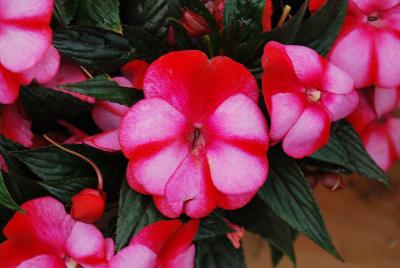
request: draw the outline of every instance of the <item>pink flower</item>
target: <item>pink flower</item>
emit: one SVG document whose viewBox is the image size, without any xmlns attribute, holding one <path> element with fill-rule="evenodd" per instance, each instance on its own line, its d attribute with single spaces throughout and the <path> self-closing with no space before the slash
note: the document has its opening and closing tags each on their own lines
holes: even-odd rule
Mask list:
<svg viewBox="0 0 400 268">
<path fill-rule="evenodd" d="M 139 233 L 135 235 L 128 246 L 120 251 L 109 263 L 109 268 L 124 268 L 128 267 L 147 268 L 194 268 L 195 247 L 192 242 L 197 232 L 199 225 L 199 221 L 193 219 L 184 224 L 178 220 L 160 221 L 143 228 Z"/>
<path fill-rule="evenodd" d="M 226 57 L 216 57 L 210 60 L 201 51 L 180 51 L 164 55 L 149 66 L 144 79 L 144 89 L 145 99 L 135 104 L 123 119 L 119 132 L 119 139 L 123 153 L 130 160 L 127 171 L 127 179 L 132 188 L 144 194 L 151 194 L 159 210 L 168 217 L 176 217 L 183 213 L 196 218 L 205 216 L 218 206 L 227 209 L 236 209 L 247 204 L 266 180 L 268 167 L 266 155 L 268 147 L 268 138 L 266 120 L 257 105 L 258 93 L 256 80 L 243 66 Z"/>
<path fill-rule="evenodd" d="M 269 42 L 265 47 L 262 61 L 264 72 L 262 79 L 264 98 L 271 118 L 270 137 L 273 144 L 283 141 L 283 149 L 289 155 L 296 158 L 300 158 L 310 155 L 327 143 L 329 137 L 331 122 L 346 117 L 355 109 L 358 103 L 358 95 L 353 86 L 353 81 L 351 77 L 337 67 L 320 56 L 314 51 L 306 47 L 289 45 L 285 46 L 276 42 Z"/>
<path fill-rule="evenodd" d="M 13 103 L 18 96 L 20 85 L 29 83 L 31 79 L 36 77 L 40 80 L 47 80 L 46 76 L 51 75 L 58 68 L 56 60 L 58 53 L 51 46 L 51 30 L 49 24 L 52 16 L 53 4 L 53 0 L 29 0 L 22 2 L 10 0 L 0 0 L 0 26 L 1 30 L 0 37 L 0 103 L 7 104 Z M 42 60 L 50 67 L 36 66 Z"/>
<path fill-rule="evenodd" d="M 400 102 L 400 88 L 384 89 L 377 87 L 363 90 L 360 96 L 360 103 L 357 109 L 347 118 L 361 137 L 365 147 L 368 152 L 378 165 L 384 170 L 389 170 L 396 160 L 400 159 L 400 119 L 393 116 L 395 109 L 399 107 Z"/>
<path fill-rule="evenodd" d="M 0 262 L 4 268 L 12 268 L 16 267 L 25 268 L 36 267 L 51 268 L 76 267 L 80 265 L 83 267 L 106 267 L 108 260 L 113 256 L 113 241 L 110 239 L 104 239 L 102 234 L 95 226 L 75 221 L 67 214 L 63 205 L 52 197 L 44 197 L 31 200 L 23 204 L 22 207 L 26 213 L 17 212 L 11 219 L 2 231 L 8 240 L 0 244 Z"/>
<path fill-rule="evenodd" d="M 226 236 L 230 241 L 234 248 L 239 249 L 241 245 L 240 242 L 244 235 L 245 230 L 244 229 L 244 228 L 229 222 L 230 221 L 226 220 L 229 225 L 234 231 L 230 233 L 226 234 Z"/>
<path fill-rule="evenodd" d="M 359 88 L 374 85 L 385 88 L 397 87 L 400 83 L 400 41 L 400 2 L 397 0 L 377 0 L 373 1 L 359 0 L 349 0 L 348 12 L 344 24 L 335 44 L 332 49 L 329 56 L 330 60 L 344 70 L 351 74 L 355 81 L 355 86 Z"/>
</svg>

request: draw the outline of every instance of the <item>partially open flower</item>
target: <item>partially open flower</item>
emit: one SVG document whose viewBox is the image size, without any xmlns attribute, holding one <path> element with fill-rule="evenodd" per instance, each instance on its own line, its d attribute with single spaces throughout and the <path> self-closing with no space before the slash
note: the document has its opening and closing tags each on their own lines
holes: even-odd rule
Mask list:
<svg viewBox="0 0 400 268">
<path fill-rule="evenodd" d="M 99 190 L 95 189 L 87 188 L 72 197 L 72 205 L 70 215 L 76 220 L 87 223 L 93 223 L 100 219 L 103 215 L 106 201 L 106 197 L 105 193 Z"/>
<path fill-rule="evenodd" d="M 160 221 L 145 227 L 137 234 L 133 237 L 128 246 L 120 251 L 109 263 L 109 268 L 125 268 L 129 267 L 146 268 L 158 268 L 162 267 L 175 268 L 194 268 L 195 247 L 192 243 L 199 227 L 199 220 L 193 219 L 184 224 L 178 220 Z"/>
<path fill-rule="evenodd" d="M 145 98 L 132 106 L 123 120 L 119 132 L 119 139 L 123 153 L 130 160 L 127 171 L 128 182 L 132 188 L 144 194 L 152 194 L 156 205 L 163 214 L 169 217 L 176 217 L 183 213 L 196 218 L 204 217 L 218 206 L 227 209 L 236 209 L 248 203 L 265 181 L 267 176 L 268 166 L 266 155 L 268 148 L 268 137 L 266 119 L 257 105 L 258 93 L 256 80 L 244 66 L 226 57 L 216 57 L 210 60 L 205 54 L 199 51 L 179 51 L 164 55 L 150 65 L 144 78 L 144 90 Z"/>
<path fill-rule="evenodd" d="M 265 102 L 271 117 L 270 137 L 273 144 L 283 141 L 283 149 L 289 155 L 295 158 L 300 158 L 310 155 L 327 143 L 329 137 L 331 122 L 344 118 L 354 110 L 358 103 L 358 95 L 354 88 L 352 78 L 336 66 L 320 56 L 314 51 L 306 47 L 290 45 L 286 46 L 275 42 L 269 42 L 265 47 L 262 61 L 264 72 L 262 79 Z"/>
<path fill-rule="evenodd" d="M 376 87 L 362 90 L 360 94 L 360 103 L 358 108 L 347 118 L 361 137 L 365 147 L 368 152 L 378 165 L 384 170 L 389 170 L 396 160 L 400 158 L 400 118 L 396 118 L 393 113 L 399 106 L 400 96 L 400 88 L 384 89 Z"/>
<path fill-rule="evenodd" d="M 186 9 L 185 9 L 182 16 L 181 21 L 182 26 L 185 28 L 189 36 L 194 37 L 201 37 L 212 32 L 206 21 L 202 16 L 190 10 Z"/>
<path fill-rule="evenodd" d="M 330 52 L 329 57 L 332 62 L 350 74 L 354 79 L 357 88 L 375 85 L 384 88 L 391 88 L 400 85 L 400 26 L 399 22 L 400 4 L 398 0 L 377 0 L 373 1 L 357 0 L 348 0 L 348 13 L 346 17 L 340 33 L 335 43 Z"/>
</svg>

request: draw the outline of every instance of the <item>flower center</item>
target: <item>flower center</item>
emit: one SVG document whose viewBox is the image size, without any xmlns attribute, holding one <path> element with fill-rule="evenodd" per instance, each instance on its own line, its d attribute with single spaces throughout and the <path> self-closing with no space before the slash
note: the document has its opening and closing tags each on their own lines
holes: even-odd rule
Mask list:
<svg viewBox="0 0 400 268">
<path fill-rule="evenodd" d="M 81 267 L 74 259 L 67 257 L 66 256 L 65 261 L 66 268 L 79 268 Z"/>
<path fill-rule="evenodd" d="M 367 19 L 369 22 L 377 21 L 379 18 L 376 16 L 368 16 Z"/>
<path fill-rule="evenodd" d="M 322 93 L 322 92 L 316 89 L 306 89 L 305 93 L 307 97 L 307 99 L 311 102 L 316 102 L 320 101 Z"/>
<path fill-rule="evenodd" d="M 378 13 L 377 14 L 376 12 L 371 14 L 366 17 L 367 23 L 368 23 L 373 26 L 378 27 L 383 27 L 381 18 Z"/>
<path fill-rule="evenodd" d="M 196 126 L 196 124 L 192 133 L 191 132 L 190 143 L 190 151 L 194 154 L 198 154 L 203 147 L 205 146 L 205 142 L 204 137 L 201 131 L 201 126 Z"/>
</svg>

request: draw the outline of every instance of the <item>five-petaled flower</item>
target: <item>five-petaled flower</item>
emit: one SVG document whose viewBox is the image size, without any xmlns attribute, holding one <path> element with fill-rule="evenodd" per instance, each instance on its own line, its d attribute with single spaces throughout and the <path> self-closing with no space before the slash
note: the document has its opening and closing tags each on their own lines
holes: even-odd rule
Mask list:
<svg viewBox="0 0 400 268">
<path fill-rule="evenodd" d="M 283 149 L 289 155 L 295 158 L 300 158 L 310 155 L 327 143 L 329 137 L 331 122 L 346 117 L 355 109 L 358 103 L 358 95 L 353 86 L 353 79 L 343 71 L 317 54 L 316 52 L 309 48 L 291 45 L 286 46 L 275 42 L 269 42 L 265 47 L 262 63 L 264 71 L 262 79 L 264 98 L 271 118 L 270 137 L 272 143 L 283 141 Z"/>
<path fill-rule="evenodd" d="M 376 87 L 362 90 L 360 94 L 360 103 L 358 107 L 348 118 L 361 137 L 365 147 L 368 152 L 378 165 L 384 170 L 388 170 L 400 156 L 400 118 L 396 118 L 393 113 L 400 105 L 400 88 L 384 89 Z"/>
<path fill-rule="evenodd" d="M 399 22 L 400 6 L 400 1 L 396 0 L 377 0 L 373 1 L 355 0 L 349 0 L 348 9 L 348 13 L 346 17 L 340 33 L 329 55 L 331 61 L 350 74 L 354 79 L 356 88 L 366 87 L 374 85 L 385 88 L 397 87 L 400 83 L 400 26 Z"/>
<path fill-rule="evenodd" d="M 57 50 L 51 46 L 52 33 L 49 24 L 52 16 L 53 6 L 53 0 L 28 0 L 24 1 L 0 0 L 0 99 L 0 103 L 9 104 L 15 101 L 19 92 L 20 84 L 29 84 L 32 79 L 44 82 L 48 81 L 57 71 L 60 59 Z"/>
<path fill-rule="evenodd" d="M 169 217 L 176 217 L 183 213 L 196 218 L 205 216 L 217 207 L 228 209 L 236 209 L 245 205 L 251 199 L 266 180 L 268 165 L 266 155 L 268 147 L 268 137 L 266 120 L 257 105 L 258 93 L 256 80 L 242 65 L 226 57 L 216 57 L 210 60 L 201 51 L 182 51 L 170 53 L 161 57 L 150 65 L 145 75 L 143 88 L 145 99 L 135 104 L 123 119 L 119 132 L 119 139 L 123 153 L 130 160 L 127 171 L 127 178 L 131 187 L 140 193 L 153 195 L 156 205 L 163 214 Z"/>
<path fill-rule="evenodd" d="M 114 242 L 110 239 L 105 239 L 99 230 L 94 226 L 73 220 L 66 212 L 63 204 L 51 197 L 43 197 L 28 201 L 20 207 L 26 212 L 17 212 L 11 219 L 2 231 L 7 240 L 0 244 L 0 259 L 1 267 L 7 268 L 24 267 L 44 267 L 61 268 L 92 267 L 103 268 L 107 267 L 108 261 L 112 258 L 114 250 Z"/>
<path fill-rule="evenodd" d="M 121 250 L 109 263 L 109 268 L 124 268 L 128 267 L 149 268 L 194 268 L 195 247 L 192 243 L 199 227 L 199 220 L 193 219 L 184 224 L 178 220 L 162 220 L 145 227 L 133 237 L 128 246 Z"/>
</svg>

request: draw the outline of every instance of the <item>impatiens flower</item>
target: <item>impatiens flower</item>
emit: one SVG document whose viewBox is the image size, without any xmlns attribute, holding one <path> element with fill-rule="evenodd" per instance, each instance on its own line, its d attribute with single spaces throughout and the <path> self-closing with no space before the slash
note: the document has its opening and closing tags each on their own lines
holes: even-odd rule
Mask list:
<svg viewBox="0 0 400 268">
<path fill-rule="evenodd" d="M 125 268 L 129 267 L 146 268 L 194 268 L 195 247 L 192 242 L 197 232 L 199 225 L 199 221 L 193 219 L 184 224 L 178 220 L 160 221 L 143 228 L 139 233 L 135 235 L 127 247 L 121 250 L 109 263 L 109 268 Z"/>
<path fill-rule="evenodd" d="M 376 87 L 375 88 L 363 89 L 360 99 L 360 103 L 357 109 L 348 118 L 348 119 L 360 136 L 368 153 L 383 170 L 389 170 L 396 160 L 400 158 L 400 118 L 394 117 L 393 113 L 400 103 L 400 88 L 384 89 Z"/>
<path fill-rule="evenodd" d="M 346 17 L 340 33 L 329 55 L 330 60 L 338 66 L 353 76 L 357 88 L 365 87 L 374 85 L 385 88 L 397 87 L 400 83 L 400 41 L 400 0 L 375 0 L 371 1 L 361 0 L 349 0 L 348 9 L 348 13 Z"/>
<path fill-rule="evenodd" d="M 317 11 L 325 4 L 326 0 L 310 0 L 309 3 L 309 10 L 313 13 Z"/>
<path fill-rule="evenodd" d="M 18 95 L 21 80 L 28 80 L 34 75 L 40 75 L 31 70 L 47 53 L 54 54 L 54 50 L 50 50 L 52 34 L 49 24 L 52 16 L 53 4 L 53 0 L 27 0 L 23 2 L 10 0 L 0 0 L 0 99 L 0 103 L 9 104 L 15 101 Z M 25 79 L 20 79 L 19 75 L 25 71 L 29 72 L 22 76 Z"/>
<path fill-rule="evenodd" d="M 131 82 L 133 88 L 140 89 L 144 88 L 143 87 L 143 81 L 145 73 L 149 65 L 146 61 L 140 60 L 132 60 L 124 65 L 121 69 L 123 76 Z"/>
<path fill-rule="evenodd" d="M 310 155 L 327 143 L 329 137 L 331 122 L 346 117 L 355 109 L 358 103 L 358 95 L 353 86 L 353 79 L 340 69 L 320 56 L 314 51 L 306 47 L 290 45 L 286 46 L 275 42 L 269 42 L 265 47 L 262 61 L 264 72 L 262 79 L 265 102 L 271 117 L 270 138 L 273 144 L 283 141 L 283 149 L 289 155 L 295 158 L 300 158 Z"/>
<path fill-rule="evenodd" d="M 183 213 L 196 218 L 205 216 L 217 207 L 228 209 L 236 209 L 247 204 L 266 180 L 268 167 L 266 155 L 268 147 L 268 138 L 266 120 L 257 105 L 258 93 L 256 80 L 242 65 L 226 57 L 216 57 L 210 60 L 201 51 L 180 51 L 164 55 L 150 65 L 145 75 L 143 87 L 145 98 L 134 105 L 123 119 L 119 132 L 119 139 L 123 153 L 130 160 L 127 172 L 127 178 L 131 187 L 140 193 L 153 195 L 156 205 L 163 214 L 169 217 L 176 217 Z"/>
<path fill-rule="evenodd" d="M 241 245 L 240 242 L 244 235 L 244 228 L 229 222 L 228 221 L 229 226 L 235 231 L 226 234 L 227 238 L 229 239 L 232 244 L 234 248 L 239 249 Z"/>
<path fill-rule="evenodd" d="M 57 268 L 98 267 L 96 268 L 106 267 L 113 254 L 113 241 L 110 239 L 104 239 L 102 234 L 95 226 L 75 221 L 67 214 L 63 205 L 58 201 L 51 197 L 42 197 L 27 202 L 22 205 L 22 208 L 26 213 L 17 212 L 11 219 L 2 231 L 7 240 L 0 244 L 0 259 L 1 267 L 6 268 L 26 268 L 30 267 Z"/>
</svg>

